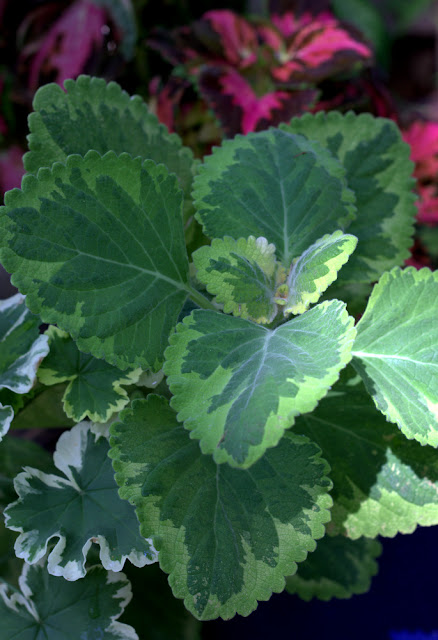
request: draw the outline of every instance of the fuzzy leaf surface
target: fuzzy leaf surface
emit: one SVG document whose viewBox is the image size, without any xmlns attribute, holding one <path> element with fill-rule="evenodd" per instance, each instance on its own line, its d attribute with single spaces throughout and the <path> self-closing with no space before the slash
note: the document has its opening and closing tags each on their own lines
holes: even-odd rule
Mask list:
<svg viewBox="0 0 438 640">
<path fill-rule="evenodd" d="M 215 296 L 215 302 L 224 304 L 224 312 L 260 323 L 270 323 L 277 313 L 277 306 L 274 300 L 276 285 L 277 264 L 275 257 L 275 246 L 268 243 L 265 238 L 251 236 L 247 239 L 242 238 L 238 240 L 228 237 L 213 240 L 211 245 L 202 247 L 195 252 L 192 257 L 197 270 L 197 277 L 199 281 L 206 285 L 208 292 Z"/>
<path fill-rule="evenodd" d="M 313 412 L 297 419 L 294 431 L 310 438 L 322 449 L 324 457 L 332 467 L 331 475 L 334 485 L 332 495 L 334 502 L 332 518 L 327 530 L 332 534 L 343 534 L 354 540 L 362 536 L 373 538 L 378 535 L 392 537 L 399 533 L 411 533 L 417 525 L 428 526 L 438 524 L 438 460 L 434 449 L 406 439 L 396 426 L 386 421 L 384 416 L 376 410 L 373 402 L 353 368 L 347 368 L 339 381 Z"/>
<path fill-rule="evenodd" d="M 159 123 L 155 115 L 151 114 L 140 96 L 131 97 L 115 82 L 106 83 L 104 79 L 82 75 L 75 80 L 68 79 L 64 84 L 66 91 L 56 84 L 49 84 L 42 87 L 36 93 L 33 104 L 35 111 L 29 118 L 30 134 L 28 138 L 30 152 L 24 156 L 25 171 L 36 173 L 40 167 L 49 167 L 55 162 L 65 162 L 68 155 L 75 154 L 85 156 L 90 149 L 96 150 L 102 155 L 111 150 L 118 154 L 125 152 L 133 156 L 165 164 L 171 173 L 175 173 L 184 192 L 188 196 L 191 190 L 193 157 L 191 150 L 183 147 L 180 138 L 175 134 L 169 134 L 165 126 Z"/>
<path fill-rule="evenodd" d="M 354 191 L 356 198 L 357 216 L 348 227 L 348 232 L 358 237 L 358 247 L 338 278 L 341 282 L 374 282 L 385 271 L 402 264 L 410 254 L 409 249 L 412 244 L 413 227 L 416 211 L 413 192 L 414 182 L 412 177 L 413 165 L 409 158 L 410 148 L 403 141 L 396 125 L 388 119 L 374 117 L 369 114 L 356 115 L 352 111 L 344 115 L 338 112 L 320 113 L 315 115 L 307 114 L 300 118 L 294 118 L 289 124 L 281 124 L 282 130 L 306 136 L 310 140 L 318 142 L 338 158 L 345 169 L 347 184 Z"/>
<path fill-rule="evenodd" d="M 294 263 L 287 278 L 288 295 L 284 309 L 284 314 L 300 314 L 307 310 L 310 305 L 318 301 L 321 295 L 336 278 L 341 267 L 347 262 L 357 245 L 357 238 L 339 230 L 331 234 L 327 234 L 308 248 Z"/>
<path fill-rule="evenodd" d="M 72 582 L 50 576 L 41 562 L 33 566 L 25 565 L 19 581 L 20 590 L 16 590 L 5 583 L 0 583 L 0 616 L 4 638 L 24 640 L 120 640 L 139 640 L 134 628 L 116 621 L 132 597 L 130 584 L 123 573 L 108 572 L 100 566 L 95 566 L 90 569 L 84 579 L 78 582 Z"/>
<path fill-rule="evenodd" d="M 247 468 L 263 455 L 267 448 L 275 446 L 298 414 L 310 412 L 338 378 L 340 370 L 349 362 L 351 346 L 355 336 L 355 330 L 342 302 L 334 301 L 320 305 L 273 330 L 268 329 L 245 320 L 203 310 L 195 311 L 178 326 L 175 334 L 171 337 L 164 368 L 173 397 L 171 403 L 193 438 L 199 439 L 202 452 L 212 454 L 217 463 L 227 462 L 233 466 Z"/>
<path fill-rule="evenodd" d="M 381 545 L 378 541 L 362 538 L 353 541 L 343 536 L 336 536 L 332 537 L 326 535 L 322 540 L 318 541 L 316 551 L 308 555 L 306 561 L 299 564 L 297 572 L 286 579 L 286 590 L 292 594 L 298 594 L 303 600 L 308 601 L 314 597 L 327 601 L 333 598 L 347 599 L 356 594 L 361 594 L 368 591 L 371 583 L 371 578 L 378 573 L 378 566 L 374 559 L 381 554 Z"/>
<path fill-rule="evenodd" d="M 197 618 L 205 620 L 218 617 L 228 619 L 237 613 L 247 616 L 256 606 L 257 600 L 267 600 L 273 592 L 280 592 L 284 587 L 284 576 L 295 572 L 296 563 L 305 559 L 308 551 L 315 550 L 315 539 L 322 537 L 331 499 L 327 492 L 332 485 L 326 476 L 328 467 L 320 457 L 319 449 L 307 439 L 288 431 L 277 447 L 268 451 L 249 471 L 234 469 L 228 465 L 216 465 L 211 457 L 202 455 L 197 445 L 177 421 L 175 413 L 161 396 L 150 395 L 144 400 L 137 400 L 120 414 L 122 422 L 111 425 L 111 453 L 121 496 L 135 504 L 143 536 L 151 536 L 159 551 L 160 567 L 169 574 L 169 582 L 176 597 L 184 598 L 185 605 Z"/>
<path fill-rule="evenodd" d="M 105 422 L 109 420 L 110 416 L 124 408 L 129 401 L 128 395 L 121 385 L 129 385 L 137 382 L 141 373 L 140 369 L 123 373 L 118 369 L 104 361 L 79 351 L 70 335 L 51 325 L 46 334 L 49 338 L 50 352 L 42 362 L 38 371 L 38 378 L 44 385 L 51 386 L 61 382 L 70 381 L 63 395 L 63 407 L 67 416 L 78 422 L 87 417 L 91 420 L 97 422 Z"/>
<path fill-rule="evenodd" d="M 404 270 L 396 268 L 382 276 L 373 291 L 364 314 L 357 326 L 357 336 L 353 352 L 353 365 L 361 376 L 378 409 L 385 415 L 388 420 L 397 424 L 408 439 L 414 438 L 422 444 L 438 445 L 438 272 L 431 272 L 427 267 L 418 271 L 411 266 Z"/>
<path fill-rule="evenodd" d="M 23 181 L 23 190 L 14 190 L 8 193 L 0 213 L 1 244 L 0 257 L 5 268 L 13 274 L 12 281 L 27 296 L 26 305 L 46 322 L 55 324 L 72 335 L 81 350 L 120 368 L 160 368 L 169 334 L 176 322 L 187 295 L 188 263 L 184 241 L 181 215 L 182 197 L 175 177 L 168 174 L 165 166 L 124 155 L 118 157 L 111 151 L 103 157 L 91 150 L 85 158 L 70 156 L 65 165 L 55 164 L 52 169 L 40 169 L 37 178 L 29 174 Z"/>
<path fill-rule="evenodd" d="M 56 544 L 49 554 L 47 567 L 50 574 L 72 580 L 81 578 L 86 574 L 85 565 L 88 551 L 94 541 L 100 546 L 100 560 L 107 570 L 120 571 L 127 558 L 138 567 L 156 561 L 156 553 L 149 540 L 144 539 L 139 533 L 139 525 L 133 507 L 119 498 L 108 455 L 109 445 L 107 439 L 94 433 L 92 423 L 84 422 L 63 433 L 58 442 L 53 462 L 61 474 L 47 474 L 29 467 L 15 478 L 14 485 L 19 499 L 7 507 L 5 523 L 7 527 L 20 533 L 15 546 L 16 555 L 32 565 L 44 556 L 51 540 L 57 538 Z"/>
<path fill-rule="evenodd" d="M 292 261 L 322 236 L 346 225 L 354 216 L 354 194 L 345 188 L 344 177 L 345 171 L 334 157 L 316 143 L 307 141 L 303 136 L 290 134 L 276 128 L 258 133 L 253 133 L 226 141 L 209 156 L 199 168 L 194 184 L 194 197 L 197 210 L 196 217 L 203 226 L 205 234 L 212 238 L 231 236 L 236 239 L 250 235 L 257 237 L 263 236 L 276 246 L 279 259 L 288 270 Z"/>
</svg>

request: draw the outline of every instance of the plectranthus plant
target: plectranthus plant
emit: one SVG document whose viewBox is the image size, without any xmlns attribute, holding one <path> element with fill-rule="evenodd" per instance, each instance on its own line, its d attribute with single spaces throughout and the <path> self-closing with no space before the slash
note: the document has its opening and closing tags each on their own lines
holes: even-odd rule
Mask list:
<svg viewBox="0 0 438 640">
<path fill-rule="evenodd" d="M 259 602 L 285 589 L 304 598 L 345 598 L 368 590 L 381 549 L 377 537 L 411 532 L 419 525 L 438 525 L 438 273 L 404 266 L 411 245 L 416 209 L 409 149 L 393 121 L 351 113 L 307 114 L 277 128 L 228 139 L 201 161 L 157 120 L 139 97 L 130 98 L 118 85 L 82 75 L 75 81 L 41 87 L 35 97 L 22 188 L 7 192 L 0 217 L 0 259 L 20 293 L 0 305 L 0 435 L 0 505 L 3 510 L 2 547 L 9 546 L 0 565 L 2 625 L 28 639 L 40 623 L 50 638 L 70 638 L 76 616 L 91 637 L 138 638 L 140 633 L 129 622 L 149 615 L 154 587 L 144 587 L 157 561 L 176 599 L 182 600 L 189 613 L 175 616 L 194 639 L 200 631 L 197 621 L 251 614 Z M 15 429 L 63 426 L 53 457 L 36 444 L 14 437 Z M 134 603 L 120 616 L 132 593 L 128 578 L 134 575 Z M 173 628 L 167 637 L 180 637 Z"/>
</svg>

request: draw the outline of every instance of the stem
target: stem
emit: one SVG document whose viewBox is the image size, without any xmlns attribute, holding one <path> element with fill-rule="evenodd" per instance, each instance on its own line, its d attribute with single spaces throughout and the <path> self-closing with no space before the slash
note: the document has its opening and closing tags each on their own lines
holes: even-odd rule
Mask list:
<svg viewBox="0 0 438 640">
<path fill-rule="evenodd" d="M 187 290 L 192 301 L 196 303 L 200 308 L 210 310 L 217 311 L 219 310 L 217 306 L 200 292 L 194 288 L 190 285 L 188 285 Z"/>
</svg>

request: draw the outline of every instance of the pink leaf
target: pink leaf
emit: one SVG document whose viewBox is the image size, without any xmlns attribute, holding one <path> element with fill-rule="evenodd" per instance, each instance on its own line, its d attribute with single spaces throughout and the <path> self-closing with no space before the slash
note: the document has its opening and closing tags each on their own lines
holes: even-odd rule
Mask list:
<svg viewBox="0 0 438 640">
<path fill-rule="evenodd" d="M 211 27 L 220 37 L 220 41 L 223 51 L 224 59 L 230 64 L 239 68 L 244 68 L 249 66 L 255 62 L 257 57 L 256 53 L 258 45 L 256 30 L 245 20 L 230 10 L 216 10 L 207 12 L 203 15 L 202 20 L 206 20 L 210 23 Z"/>
<path fill-rule="evenodd" d="M 435 226 L 438 225 L 438 198 L 436 185 L 423 185 L 419 184 L 417 188 L 420 198 L 417 202 L 418 211 L 417 218 L 418 222 L 431 226 Z"/>
<path fill-rule="evenodd" d="M 414 175 L 420 180 L 436 180 L 438 176 L 438 122 L 424 121 L 414 121 L 412 125 L 403 132 L 403 138 L 411 147 L 411 160 L 416 164 Z"/>
<path fill-rule="evenodd" d="M 15 145 L 8 148 L 7 150 L 0 152 L 0 192 L 3 193 L 16 187 L 20 187 L 21 179 L 24 174 L 24 169 L 22 161 L 23 151 L 19 146 Z"/>
</svg>

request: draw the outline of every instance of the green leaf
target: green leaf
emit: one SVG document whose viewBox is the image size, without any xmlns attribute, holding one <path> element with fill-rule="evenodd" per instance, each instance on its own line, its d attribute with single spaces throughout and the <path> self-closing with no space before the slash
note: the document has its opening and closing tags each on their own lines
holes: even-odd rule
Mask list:
<svg viewBox="0 0 438 640">
<path fill-rule="evenodd" d="M 247 468 L 262 456 L 268 447 L 274 447 L 299 413 L 311 412 L 338 377 L 340 370 L 351 360 L 350 349 L 355 336 L 352 318 L 348 316 L 343 302 L 331 301 L 317 306 L 274 330 L 270 330 L 245 320 L 203 310 L 195 311 L 177 327 L 177 332 L 171 337 L 164 368 L 173 397 L 171 403 L 193 438 L 199 439 L 202 452 L 213 454 L 216 463 L 227 462 L 233 466 Z"/>
<path fill-rule="evenodd" d="M 69 580 L 77 580 L 85 575 L 85 563 L 88 551 L 93 542 L 100 546 L 100 559 L 106 569 L 120 572 L 127 558 L 138 567 L 156 561 L 156 553 L 150 542 L 140 536 L 136 517 L 133 508 L 119 498 L 108 455 L 109 442 L 97 432 L 100 425 L 85 422 L 77 425 L 71 430 L 63 433 L 58 442 L 54 458 L 55 465 L 61 474 L 47 474 L 29 467 L 15 478 L 14 485 L 19 499 L 5 509 L 7 527 L 20 533 L 15 546 L 16 555 L 32 565 L 45 555 L 49 542 L 54 538 L 59 538 L 48 557 L 48 570 L 50 574 L 64 577 Z"/>
<path fill-rule="evenodd" d="M 0 584 L 3 582 L 7 582 L 15 587 L 18 586 L 18 579 L 22 569 L 23 561 L 17 558 L 14 553 L 14 543 L 17 534 L 9 530 L 4 526 L 2 514 L 0 509 Z"/>
<path fill-rule="evenodd" d="M 3 437 L 8 431 L 14 417 L 14 412 L 11 406 L 4 406 L 0 403 L 0 443 Z"/>
<path fill-rule="evenodd" d="M 13 589 L 6 583 L 0 583 L 0 617 L 4 638 L 24 640 L 125 640 L 139 640 L 133 628 L 117 621 L 132 596 L 130 584 L 123 573 L 106 572 L 101 566 L 95 566 L 90 569 L 84 579 L 79 582 L 71 582 L 48 575 L 43 564 L 39 563 L 33 566 L 25 565 L 20 580 L 20 591 Z"/>
<path fill-rule="evenodd" d="M 320 113 L 315 115 L 307 114 L 280 126 L 283 131 L 303 135 L 329 149 L 340 161 L 345 168 L 348 186 L 354 191 L 356 198 L 357 216 L 348 227 L 348 232 L 358 237 L 358 246 L 354 254 L 339 276 L 339 282 L 374 282 L 385 271 L 402 264 L 410 255 L 416 210 L 413 193 L 414 181 L 412 177 L 413 165 L 409 158 L 411 149 L 402 139 L 399 129 L 392 121 L 382 118 L 376 118 L 368 114 L 355 115 L 352 111 L 344 115 L 338 112 Z"/>
<path fill-rule="evenodd" d="M 2 233 L 0 240 L 2 265 L 13 274 L 12 281 L 27 296 L 26 304 L 46 322 L 55 324 L 70 333 L 77 342 L 79 349 L 122 369 L 139 367 L 159 369 L 170 332 L 173 328 L 189 291 L 188 280 L 188 262 L 184 241 L 181 217 L 182 195 L 173 176 L 169 175 L 165 167 L 124 154 L 118 157 L 110 151 L 103 157 L 91 150 L 85 158 L 70 156 L 65 165 L 55 164 L 52 170 L 42 168 L 36 177 L 29 175 L 23 179 L 22 190 L 9 191 L 5 198 L 6 206 L 1 209 L 0 226 Z"/>
<path fill-rule="evenodd" d="M 196 276 L 199 281 L 206 286 L 209 293 L 216 296 L 215 303 L 224 304 L 224 312 L 260 323 L 268 323 L 273 320 L 277 312 L 277 306 L 274 300 L 276 288 L 278 267 L 275 257 L 275 245 L 269 244 L 264 237 L 256 238 L 252 235 L 247 239 L 241 238 L 237 240 L 227 236 L 223 240 L 215 239 L 210 246 L 201 247 L 192 256 L 197 271 Z"/>
<path fill-rule="evenodd" d="M 277 447 L 268 451 L 249 471 L 234 469 L 228 465 L 216 465 L 210 456 L 202 455 L 196 442 L 191 441 L 164 398 L 150 394 L 147 399 L 134 401 L 131 409 L 125 409 L 120 415 L 122 422 L 111 425 L 111 453 L 121 496 L 136 505 L 142 534 L 152 537 L 159 552 L 160 567 L 169 574 L 169 582 L 176 597 L 183 598 L 186 606 L 197 618 L 205 620 L 217 617 L 228 619 L 236 613 L 247 616 L 256 606 L 258 600 L 267 600 L 273 592 L 282 592 L 285 582 L 283 577 L 295 571 L 296 563 L 305 560 L 307 552 L 315 549 L 315 539 L 322 537 L 331 501 L 328 491 L 332 485 L 326 476 L 327 468 L 317 447 L 305 438 L 288 432 Z"/>
<path fill-rule="evenodd" d="M 130 1 L 122 0 L 93 0 L 94 4 L 102 6 L 107 9 L 116 27 L 117 33 L 121 41 L 118 46 L 118 49 L 122 54 L 126 60 L 131 60 L 134 56 L 137 37 L 137 32 L 134 8 Z"/>
<path fill-rule="evenodd" d="M 422 444 L 438 445 L 438 272 L 432 272 L 426 268 L 419 270 L 410 267 L 402 271 L 397 268 L 383 275 L 373 290 L 366 310 L 357 326 L 357 336 L 353 352 L 353 365 L 361 376 L 378 409 L 392 422 L 396 423 L 409 439 L 415 438 Z"/>
<path fill-rule="evenodd" d="M 33 104 L 35 111 L 29 117 L 30 134 L 28 138 L 30 152 L 25 155 L 23 160 L 26 171 L 36 174 L 40 167 L 49 167 L 56 162 L 66 163 L 67 156 L 74 154 L 85 156 L 90 149 L 96 150 L 102 155 L 111 150 L 118 154 L 125 152 L 134 157 L 153 160 L 157 163 L 164 163 L 171 173 L 175 173 L 186 196 L 191 195 L 193 155 L 190 149 L 183 147 L 180 138 L 175 134 L 170 134 L 149 110 L 140 96 L 131 97 L 114 82 L 107 83 L 101 78 L 80 76 L 75 80 L 66 80 L 64 84 L 66 91 L 54 83 L 43 86 L 36 93 Z"/>
<path fill-rule="evenodd" d="M 69 335 L 55 327 L 51 326 L 46 333 L 49 338 L 50 352 L 42 362 L 38 371 L 38 378 L 44 384 L 49 386 L 62 382 L 69 381 L 63 397 L 63 404 L 66 415 L 78 422 L 87 417 L 96 422 L 107 422 L 112 414 L 117 412 L 124 408 L 129 401 L 128 393 L 120 385 L 129 385 L 137 382 L 141 374 L 141 368 L 124 374 L 117 368 L 103 361 L 78 351 L 75 343 Z"/>
<path fill-rule="evenodd" d="M 305 312 L 310 305 L 318 301 L 321 295 L 337 277 L 338 272 L 347 261 L 357 245 L 357 238 L 351 235 L 344 234 L 339 230 L 330 235 L 326 235 L 309 247 L 293 264 L 286 281 L 288 293 L 284 309 L 284 314 L 300 314 Z"/>
<path fill-rule="evenodd" d="M 62 401 L 67 385 L 62 383 L 47 388 L 38 381 L 34 388 L 27 394 L 15 397 L 13 406 L 17 404 L 17 409 L 14 408 L 15 415 L 11 427 L 12 430 L 21 429 L 40 429 L 70 427 L 76 423 L 68 417 L 63 410 Z M 0 391 L 0 399 L 3 396 L 6 390 Z"/>
<path fill-rule="evenodd" d="M 271 130 L 236 137 L 232 140 L 225 141 L 220 148 L 214 148 L 212 155 L 206 157 L 194 181 L 194 197 L 197 210 L 196 218 L 203 226 L 205 234 L 212 238 L 231 236 L 236 239 L 250 235 L 257 237 L 262 236 L 275 245 L 280 259 L 288 270 L 292 259 L 300 254 L 323 235 L 341 228 L 354 217 L 354 196 L 351 191 L 345 188 L 343 168 L 330 154 L 316 143 L 310 142 L 301 136 L 289 134 L 278 129 Z"/>
<path fill-rule="evenodd" d="M 316 551 L 310 554 L 305 562 L 299 564 L 296 574 L 286 579 L 286 590 L 292 594 L 297 594 L 303 599 L 308 601 L 315 597 L 327 601 L 333 598 L 346 599 L 356 594 L 362 594 L 369 590 L 372 577 L 377 574 L 379 568 L 374 559 L 381 554 L 382 548 L 379 542 L 363 538 L 353 541 L 343 536 L 330 537 L 326 535 L 322 540 L 318 541 Z"/>
<path fill-rule="evenodd" d="M 411 533 L 417 525 L 428 526 L 438 524 L 438 459 L 434 449 L 409 440 L 393 425 L 387 422 L 382 414 L 377 411 L 359 376 L 347 368 L 339 381 L 313 412 L 297 419 L 294 431 L 310 438 L 322 449 L 323 455 L 332 468 L 330 476 L 334 484 L 332 495 L 334 502 L 331 521 L 328 528 L 330 534 L 345 534 L 354 539 L 364 536 L 373 538 L 378 535 L 392 537 L 398 533 Z"/>
</svg>

